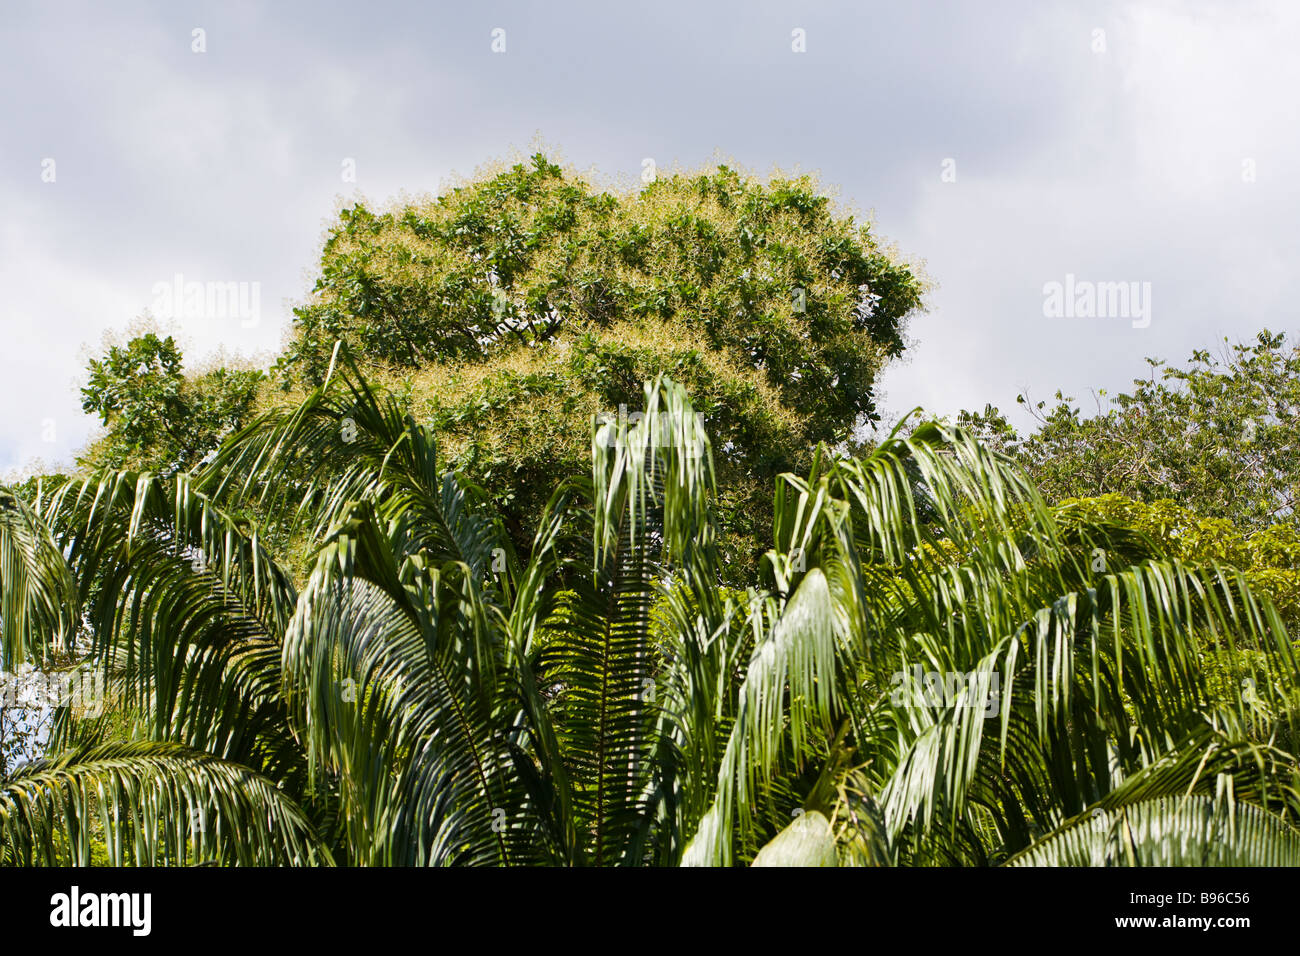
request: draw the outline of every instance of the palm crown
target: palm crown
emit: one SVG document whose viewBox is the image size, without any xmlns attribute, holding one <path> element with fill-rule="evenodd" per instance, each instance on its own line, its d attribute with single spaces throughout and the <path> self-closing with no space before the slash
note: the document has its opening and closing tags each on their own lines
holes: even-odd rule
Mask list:
<svg viewBox="0 0 1300 956">
<path fill-rule="evenodd" d="M 712 512 L 712 448 L 685 392 L 666 378 L 645 385 L 645 415 L 599 422 L 593 430 L 591 480 L 563 482 L 540 517 L 531 553 L 520 557 L 472 484 L 439 470 L 434 438 L 390 397 L 375 395 L 345 355 L 323 385 L 296 407 L 268 413 L 231 438 L 201 471 L 168 477 L 112 471 L 63 483 L 32 501 L 0 495 L 0 648 L 5 669 L 80 645 L 106 696 L 103 713 L 61 707 L 44 757 L 0 779 L 0 863 L 491 864 L 629 865 L 1174 864 L 1300 864 L 1294 648 L 1276 611 L 1230 567 L 1187 567 L 1134 538 L 1047 508 L 1017 468 L 961 431 L 930 424 L 893 436 L 860 461 L 820 452 L 808 476 L 785 475 L 775 490 L 776 538 L 751 589 L 723 587 Z M 285 529 L 310 544 L 302 576 L 283 565 Z"/>
</svg>

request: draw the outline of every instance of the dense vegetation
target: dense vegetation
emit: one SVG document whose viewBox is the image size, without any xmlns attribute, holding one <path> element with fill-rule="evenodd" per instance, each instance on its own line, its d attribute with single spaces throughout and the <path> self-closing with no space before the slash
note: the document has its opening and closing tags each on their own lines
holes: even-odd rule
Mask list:
<svg viewBox="0 0 1300 956">
<path fill-rule="evenodd" d="M 217 367 L 187 377 L 174 340 L 145 333 L 92 362 L 85 403 L 108 427 L 73 474 L 0 491 L 0 669 L 61 668 L 95 691 L 60 701 L 28 762 L 0 756 L 0 862 L 663 865 L 1115 865 L 1300 864 L 1296 628 L 1300 623 L 1300 543 L 1291 504 L 1300 358 L 1269 332 L 1218 361 L 1202 353 L 1088 419 L 1065 398 L 1023 437 L 992 407 L 949 424 L 912 419 L 875 444 L 854 431 L 877 417 L 872 388 L 882 363 L 901 349 L 901 322 L 920 302 L 921 282 L 800 180 L 761 184 L 726 169 L 662 180 L 632 197 L 600 193 L 539 157 L 434 200 L 379 213 L 351 206 L 328 235 L 319 282 L 274 370 Z"/>
</svg>

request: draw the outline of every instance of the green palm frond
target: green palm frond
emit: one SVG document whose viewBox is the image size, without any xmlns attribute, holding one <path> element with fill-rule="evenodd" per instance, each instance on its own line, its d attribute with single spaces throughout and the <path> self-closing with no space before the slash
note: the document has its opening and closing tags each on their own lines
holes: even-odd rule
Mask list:
<svg viewBox="0 0 1300 956">
<path fill-rule="evenodd" d="M 219 501 L 256 501 L 266 514 L 277 515 L 283 505 L 296 505 L 295 518 L 305 521 L 314 539 L 320 539 L 361 500 L 381 505 L 386 517 L 399 522 L 406 539 L 402 547 L 411 552 L 423 550 L 436 558 L 460 561 L 482 574 L 499 556 L 514 563 L 513 551 L 498 522 L 488 519 L 478 505 L 482 493 L 462 477 L 440 471 L 434 437 L 406 413 L 395 396 L 376 396 L 344 349 L 340 369 L 296 407 L 271 409 L 231 437 L 199 477 L 200 487 Z"/>
<path fill-rule="evenodd" d="M 66 483 L 51 498 L 48 514 L 78 578 L 88 583 L 85 604 L 91 631 L 91 653 L 104 682 L 151 739 L 174 741 L 248 765 L 296 789 L 305 783 L 305 764 L 280 694 L 282 638 L 298 597 L 288 576 L 270 557 L 256 530 L 247 528 L 218 509 L 182 475 L 168 480 L 123 471 Z M 70 743 L 71 726 L 63 726 L 55 739 Z"/>
<path fill-rule="evenodd" d="M 284 659 L 288 692 L 305 721 L 315 771 L 337 775 L 354 862 L 395 864 L 506 863 L 513 861 L 521 818 L 527 818 L 528 799 L 512 761 L 502 723 L 515 712 L 513 687 L 501 678 L 504 622 L 481 603 L 473 570 L 460 563 L 431 561 L 424 552 L 401 559 L 367 507 L 359 506 L 323 547 L 287 634 Z"/>
<path fill-rule="evenodd" d="M 1199 795 L 1186 797 L 1162 797 L 1126 805 L 1114 810 L 1096 808 L 1072 819 L 1008 861 L 1009 866 L 1159 866 L 1167 867 L 1246 866 L 1300 866 L 1300 830 L 1259 806 Z"/>
<path fill-rule="evenodd" d="M 92 865 L 99 847 L 109 865 L 190 865 L 210 862 L 245 865 L 323 864 L 331 861 L 302 810 L 269 780 L 240 765 L 171 743 L 137 742 L 74 750 L 25 766 L 0 784 L 0 861 L 10 865 Z"/>
<path fill-rule="evenodd" d="M 34 508 L 7 489 L 0 487 L 0 670 L 10 670 L 27 661 L 44 659 L 56 648 L 67 650 L 77 623 L 77 591 L 75 579 L 49 529 Z"/>
<path fill-rule="evenodd" d="M 661 581 L 675 559 L 704 548 L 696 536 L 705 525 L 699 512 L 712 482 L 707 439 L 682 389 L 665 379 L 646 386 L 643 418 L 597 426 L 593 440 L 593 482 L 574 486 L 589 501 L 592 562 L 566 561 L 570 586 L 546 624 L 547 640 L 534 665 L 539 683 L 554 695 L 551 714 L 577 830 L 592 834 L 579 856 L 597 865 L 639 864 L 650 850 L 649 822 L 667 791 L 655 779 L 656 725 L 661 715 L 664 656 L 652 642 L 651 611 Z"/>
<path fill-rule="evenodd" d="M 769 782 L 787 739 L 796 758 L 809 757 L 808 739 L 831 734 L 831 723 L 839 713 L 836 675 L 839 652 L 845 642 L 842 629 L 837 626 L 835 610 L 825 575 L 817 568 L 804 575 L 795 593 L 782 609 L 771 599 L 755 607 L 751 622 L 758 635 L 740 694 L 738 713 L 720 765 L 714 809 L 716 842 L 709 846 L 696 839 L 683 860 L 689 865 L 728 865 L 731 860 L 731 834 L 736 827 L 745 833 L 753 806 L 763 786 Z"/>
<path fill-rule="evenodd" d="M 1111 575 L 1103 590 L 1061 598 L 1000 643 L 964 676 L 978 701 L 988 700 L 993 677 L 999 682 L 995 713 L 961 698 L 925 702 L 918 688 L 907 685 L 894 708 L 895 725 L 904 747 L 880 798 L 895 837 L 911 825 L 916 839 L 940 822 L 954 828 L 971 799 L 999 809 L 1001 828 L 1009 834 L 1046 824 L 1059 806 L 1069 813 L 1093 802 L 1123 779 L 1173 751 L 1213 713 L 1244 728 L 1257 721 L 1244 694 L 1218 705 L 1212 701 L 1198 662 L 1201 632 L 1188 624 L 1198 617 L 1221 629 L 1232 617 L 1207 584 L 1221 572 L 1201 574 L 1174 565 L 1151 564 Z M 1286 635 L 1265 619 L 1235 614 L 1237 628 L 1264 649 L 1282 672 L 1293 666 Z M 1013 806 L 1018 820 L 1004 815 Z"/>
</svg>

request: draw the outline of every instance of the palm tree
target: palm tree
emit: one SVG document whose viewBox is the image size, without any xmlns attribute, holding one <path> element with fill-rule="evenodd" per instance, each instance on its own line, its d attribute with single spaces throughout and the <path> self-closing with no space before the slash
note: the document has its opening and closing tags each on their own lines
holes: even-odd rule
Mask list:
<svg viewBox="0 0 1300 956">
<path fill-rule="evenodd" d="M 114 471 L 66 482 L 31 504 L 10 493 L 0 497 L 0 661 L 4 668 L 82 646 L 108 700 L 101 716 L 59 708 L 46 757 L 0 780 L 0 862 L 595 865 L 1300 863 L 1294 651 L 1276 612 L 1229 567 L 1187 568 L 1105 528 L 1075 523 L 1047 508 L 1015 466 L 958 431 L 930 424 L 892 437 L 861 461 L 820 453 L 808 477 L 785 476 L 775 489 L 776 539 L 749 591 L 723 588 L 712 513 L 712 450 L 684 391 L 666 378 L 645 386 L 645 417 L 596 425 L 592 477 L 556 488 L 524 559 L 469 481 L 439 470 L 434 438 L 390 396 L 376 396 L 347 356 L 299 406 L 270 411 L 229 440 L 200 472 L 167 477 Z"/>
</svg>

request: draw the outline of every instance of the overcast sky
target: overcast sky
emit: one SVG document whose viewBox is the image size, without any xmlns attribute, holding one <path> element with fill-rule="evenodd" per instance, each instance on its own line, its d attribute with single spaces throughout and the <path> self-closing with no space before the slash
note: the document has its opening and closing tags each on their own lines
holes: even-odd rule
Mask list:
<svg viewBox="0 0 1300 956">
<path fill-rule="evenodd" d="M 919 404 L 938 413 L 993 403 L 1007 410 L 1021 390 L 1036 398 L 1125 388 L 1151 354 L 1178 360 L 1225 337 L 1250 338 L 1257 329 L 1295 330 L 1300 219 L 1300 2 L 1150 3 L 606 2 L 518 0 L 490 3 L 6 3 L 0 18 L 0 471 L 69 461 L 96 424 L 80 411 L 79 389 L 88 349 L 156 304 L 159 282 L 257 283 L 261 311 L 252 318 L 177 319 L 189 362 L 218 347 L 250 355 L 278 348 L 293 305 L 308 292 L 323 230 L 340 199 L 422 193 L 542 140 L 567 162 L 611 179 L 638 177 L 645 159 L 691 167 L 722 157 L 764 174 L 774 168 L 816 171 L 936 283 L 927 312 L 912 320 L 910 357 L 884 374 L 885 409 L 895 415 Z M 1045 315 L 1045 285 L 1073 281 L 1139 283 L 1131 315 Z M 495 29 L 504 30 L 504 52 L 493 52 Z M 345 161 L 355 163 L 356 183 L 344 182 Z"/>
</svg>

